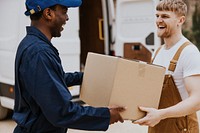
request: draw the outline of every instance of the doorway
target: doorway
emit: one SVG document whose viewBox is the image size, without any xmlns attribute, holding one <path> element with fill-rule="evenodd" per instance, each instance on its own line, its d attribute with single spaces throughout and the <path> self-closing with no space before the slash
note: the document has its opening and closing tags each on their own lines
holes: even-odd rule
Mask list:
<svg viewBox="0 0 200 133">
<path fill-rule="evenodd" d="M 104 36 L 103 33 L 104 33 L 103 28 L 103 20 L 102 5 L 101 0 L 84 0 L 81 6 L 79 11 L 80 15 L 80 32 L 81 50 L 80 60 L 81 68 L 82 71 L 85 64 L 88 52 L 93 52 L 101 54 L 105 54 L 105 49 L 103 37 Z"/>
</svg>

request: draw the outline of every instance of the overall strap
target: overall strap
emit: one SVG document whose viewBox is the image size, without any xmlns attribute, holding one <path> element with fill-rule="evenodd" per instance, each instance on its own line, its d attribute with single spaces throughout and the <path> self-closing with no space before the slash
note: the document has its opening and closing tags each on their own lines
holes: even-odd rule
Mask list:
<svg viewBox="0 0 200 133">
<path fill-rule="evenodd" d="M 152 64 L 155 58 L 162 47 L 161 45 L 156 51 L 154 56 L 151 60 L 151 64 Z"/>
<path fill-rule="evenodd" d="M 174 71 L 176 67 L 177 62 L 183 49 L 188 45 L 191 43 L 189 42 L 185 42 L 184 44 L 180 46 L 173 58 L 170 62 L 170 64 L 168 70 L 174 72 Z"/>
</svg>

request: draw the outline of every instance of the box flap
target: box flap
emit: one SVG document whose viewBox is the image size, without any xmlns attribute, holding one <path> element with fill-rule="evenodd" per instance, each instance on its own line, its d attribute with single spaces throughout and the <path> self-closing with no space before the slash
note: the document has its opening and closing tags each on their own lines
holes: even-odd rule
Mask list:
<svg viewBox="0 0 200 133">
<path fill-rule="evenodd" d="M 126 60 L 124 59 L 120 59 L 118 64 L 118 68 L 115 77 L 114 85 L 113 88 L 110 101 L 110 105 L 119 105 L 127 107 L 126 111 L 122 113 L 122 117 L 125 119 L 129 119 L 134 120 L 138 119 L 144 116 L 146 114 L 143 112 L 139 111 L 138 106 L 144 106 L 149 107 L 158 108 L 161 93 L 164 77 L 165 69 L 162 67 L 146 64 L 139 62 Z"/>
<path fill-rule="evenodd" d="M 92 106 L 100 107 L 101 106 L 108 106 L 109 104 L 111 92 L 113 87 L 113 83 L 117 66 L 117 61 L 118 59 L 119 58 L 110 56 L 109 58 L 105 55 L 98 54 L 92 53 L 88 53 L 88 54 L 85 67 L 83 81 L 81 88 L 80 99 Z"/>
</svg>

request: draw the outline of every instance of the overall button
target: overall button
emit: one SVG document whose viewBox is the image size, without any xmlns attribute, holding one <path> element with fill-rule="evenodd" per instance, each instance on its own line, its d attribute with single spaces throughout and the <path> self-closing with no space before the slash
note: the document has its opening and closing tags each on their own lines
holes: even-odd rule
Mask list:
<svg viewBox="0 0 200 133">
<path fill-rule="evenodd" d="M 183 131 L 186 132 L 187 132 L 187 128 L 184 128 Z"/>
</svg>

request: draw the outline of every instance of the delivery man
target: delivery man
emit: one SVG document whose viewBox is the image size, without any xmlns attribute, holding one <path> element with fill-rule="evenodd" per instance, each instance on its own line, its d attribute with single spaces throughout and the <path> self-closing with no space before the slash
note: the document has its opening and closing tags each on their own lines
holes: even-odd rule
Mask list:
<svg viewBox="0 0 200 133">
<path fill-rule="evenodd" d="M 109 108 L 105 107 L 95 108 L 90 106 L 84 107 L 70 101 L 72 97 L 68 89 L 69 86 L 76 85 L 80 85 L 84 74 L 80 72 L 68 73 L 64 73 L 58 51 L 51 42 L 52 37 L 60 37 L 63 30 L 63 27 L 69 19 L 67 13 L 69 7 L 79 7 L 81 4 L 81 0 L 26 0 L 26 6 L 27 10 L 24 15 L 30 16 L 31 22 L 31 26 L 26 27 L 27 34 L 18 46 L 15 63 L 15 102 L 13 118 L 17 124 L 14 133 L 66 133 L 68 128 L 87 130 L 92 130 L 103 131 L 107 130 L 109 125 L 119 121 L 124 122 L 119 113 L 125 109 L 122 107 L 117 107 Z"/>
</svg>

